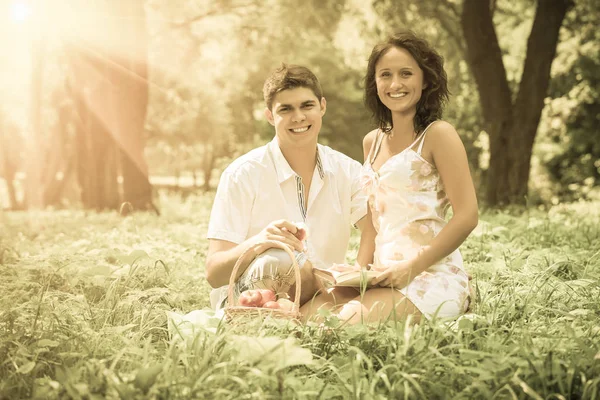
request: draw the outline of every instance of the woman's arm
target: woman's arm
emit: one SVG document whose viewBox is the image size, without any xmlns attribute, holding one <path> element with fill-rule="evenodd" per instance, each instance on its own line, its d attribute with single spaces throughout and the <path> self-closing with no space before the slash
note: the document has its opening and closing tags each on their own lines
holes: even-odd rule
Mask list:
<svg viewBox="0 0 600 400">
<path fill-rule="evenodd" d="M 389 268 L 376 279 L 374 283 L 383 286 L 404 287 L 415 277 L 440 260 L 452 253 L 461 245 L 478 223 L 478 206 L 474 187 L 470 173 L 465 149 L 455 129 L 448 123 L 442 121 L 435 124 L 428 131 L 422 155 L 433 163 L 438 170 L 448 198 L 453 208 L 453 216 L 436 237 L 433 238 L 429 245 L 424 247 L 414 259 L 399 261 Z"/>
<path fill-rule="evenodd" d="M 443 120 L 433 125 L 427 134 L 425 148 L 424 157 L 432 160 L 440 175 L 445 191 L 453 210 L 453 215 L 448 223 L 415 260 L 415 272 L 421 272 L 453 252 L 461 245 L 478 223 L 478 207 L 475 189 L 470 172 L 465 148 L 458 134 L 452 125 Z"/>
<path fill-rule="evenodd" d="M 356 265 L 363 267 L 373 263 L 375 247 L 375 238 L 377 233 L 373 225 L 371 212 L 368 203 L 367 206 L 367 215 L 361 220 L 361 224 L 359 226 L 361 230 L 361 237 L 359 249 L 356 261 Z M 373 130 L 366 135 L 363 141 L 363 150 L 365 163 L 366 161 L 367 163 L 369 155 L 377 134 L 377 130 Z"/>
</svg>

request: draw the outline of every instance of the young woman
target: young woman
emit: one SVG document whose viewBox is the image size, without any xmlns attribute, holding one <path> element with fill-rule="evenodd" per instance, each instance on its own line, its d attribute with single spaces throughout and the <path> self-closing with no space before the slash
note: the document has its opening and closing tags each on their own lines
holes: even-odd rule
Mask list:
<svg viewBox="0 0 600 400">
<path fill-rule="evenodd" d="M 356 292 L 349 294 L 348 289 L 338 290 L 335 303 L 342 306 L 338 316 L 352 323 L 380 321 L 390 318 L 406 319 L 411 314 L 416 320 L 422 316 L 457 317 L 468 308 L 469 285 L 459 247 L 478 223 L 477 201 L 464 147 L 454 127 L 441 119 L 444 104 L 449 95 L 442 57 L 425 41 L 411 32 L 402 32 L 375 46 L 369 59 L 365 80 L 365 100 L 379 127 L 365 136 L 363 143 L 365 161 L 362 171 L 362 186 L 368 197 L 367 227 L 363 231 L 356 264 L 383 272 L 376 282 L 379 286 L 370 288 L 362 296 Z M 322 294 L 325 299 L 315 299 L 318 305 L 331 299 L 333 294 Z M 451 205 L 453 216 L 446 222 L 447 211 Z"/>
</svg>

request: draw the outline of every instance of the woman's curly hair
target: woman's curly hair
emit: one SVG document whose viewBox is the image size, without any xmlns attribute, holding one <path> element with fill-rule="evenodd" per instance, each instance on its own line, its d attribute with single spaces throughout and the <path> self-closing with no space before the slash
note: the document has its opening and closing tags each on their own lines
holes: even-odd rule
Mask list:
<svg viewBox="0 0 600 400">
<path fill-rule="evenodd" d="M 430 123 L 442 117 L 443 108 L 449 97 L 449 92 L 447 84 L 447 76 L 443 66 L 444 61 L 442 56 L 430 46 L 427 41 L 419 37 L 411 31 L 404 31 L 393 35 L 385 41 L 378 44 L 374 47 L 369 58 L 367 70 L 364 80 L 365 88 L 365 104 L 371 110 L 374 119 L 380 129 L 384 132 L 389 132 L 393 128 L 391 111 L 382 103 L 378 96 L 375 73 L 377 63 L 388 50 L 394 47 L 405 49 L 410 53 L 424 73 L 424 81 L 425 87 L 418 103 L 414 122 L 415 132 L 420 133 Z"/>
</svg>

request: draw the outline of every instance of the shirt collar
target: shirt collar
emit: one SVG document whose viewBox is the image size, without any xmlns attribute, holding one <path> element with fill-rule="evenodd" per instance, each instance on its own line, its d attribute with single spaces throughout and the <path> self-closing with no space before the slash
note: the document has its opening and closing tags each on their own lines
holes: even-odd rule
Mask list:
<svg viewBox="0 0 600 400">
<path fill-rule="evenodd" d="M 271 153 L 276 171 L 279 183 L 281 183 L 292 177 L 297 175 L 293 170 L 283 155 L 275 137 L 268 145 L 269 152 Z M 322 180 L 323 180 L 326 172 L 331 172 L 331 166 L 321 145 L 317 143 L 317 169 Z"/>
</svg>

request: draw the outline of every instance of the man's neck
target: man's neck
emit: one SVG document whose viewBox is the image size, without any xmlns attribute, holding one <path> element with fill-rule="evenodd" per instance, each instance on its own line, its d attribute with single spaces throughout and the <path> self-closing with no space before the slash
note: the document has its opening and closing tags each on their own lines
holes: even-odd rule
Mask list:
<svg viewBox="0 0 600 400">
<path fill-rule="evenodd" d="M 314 146 L 298 147 L 292 149 L 280 146 L 281 151 L 284 157 L 294 172 L 304 178 L 309 174 L 311 175 L 316 165 L 317 147 L 316 142 Z"/>
</svg>

